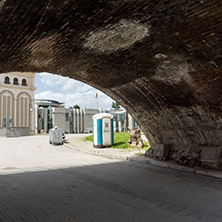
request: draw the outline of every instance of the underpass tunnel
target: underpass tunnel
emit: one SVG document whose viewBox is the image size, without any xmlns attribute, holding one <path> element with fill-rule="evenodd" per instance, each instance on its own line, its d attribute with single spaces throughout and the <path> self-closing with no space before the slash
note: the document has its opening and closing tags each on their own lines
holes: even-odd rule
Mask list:
<svg viewBox="0 0 222 222">
<path fill-rule="evenodd" d="M 71 0 L 63 2 L 56 0 L 34 2 L 30 0 L 16 2 L 8 0 L 1 4 L 1 51 L 0 72 L 19 71 L 28 71 L 37 72 L 46 71 L 79 80 L 99 89 L 126 108 L 140 126 L 152 145 L 159 144 L 171 145 L 175 147 L 218 147 L 222 146 L 221 79 L 221 14 L 222 4 L 220 0 L 192 1 L 181 1 L 177 0 L 169 1 L 122 0 L 114 1 L 91 1 L 87 0 L 79 1 Z"/>
</svg>

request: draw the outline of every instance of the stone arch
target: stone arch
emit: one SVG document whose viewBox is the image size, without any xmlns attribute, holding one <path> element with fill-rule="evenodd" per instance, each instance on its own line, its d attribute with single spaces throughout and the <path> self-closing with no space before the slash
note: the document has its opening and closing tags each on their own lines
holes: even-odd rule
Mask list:
<svg viewBox="0 0 222 222">
<path fill-rule="evenodd" d="M 0 30 L 2 35 L 0 72 L 18 71 L 47 72 L 54 73 L 82 81 L 102 91 L 111 97 L 128 110 L 128 111 L 139 124 L 152 145 L 159 143 L 170 144 L 176 147 L 199 147 L 206 146 L 213 147 L 222 146 L 222 87 L 222 65 L 221 38 L 222 34 L 221 25 L 222 19 L 221 6 L 221 0 L 190 1 L 167 0 L 152 1 L 142 0 L 136 1 L 124 0 L 91 1 L 91 0 L 79 1 L 67 0 L 65 5 L 63 1 L 53 0 L 46 8 L 42 1 L 24 3 L 7 1 L 7 5 L 1 12 L 2 24 L 7 20 L 7 33 L 4 24 Z M 8 18 L 8 14 L 13 13 L 12 8 L 16 8 L 15 18 L 17 22 Z M 30 14 L 29 9 L 38 12 Z M 25 41 L 17 41 L 21 38 Z"/>
<path fill-rule="evenodd" d="M 11 91 L 7 90 L 4 90 L 0 92 L 0 126 L 1 128 L 3 125 L 3 118 L 6 118 L 6 126 L 8 127 L 10 126 L 9 121 L 9 119 L 13 119 L 11 126 L 14 126 L 15 116 L 15 97 L 13 93 Z"/>
<path fill-rule="evenodd" d="M 16 126 L 19 127 L 29 127 L 30 125 L 31 120 L 30 109 L 32 100 L 31 99 L 31 95 L 26 92 L 21 92 L 17 95 L 16 102 Z"/>
</svg>

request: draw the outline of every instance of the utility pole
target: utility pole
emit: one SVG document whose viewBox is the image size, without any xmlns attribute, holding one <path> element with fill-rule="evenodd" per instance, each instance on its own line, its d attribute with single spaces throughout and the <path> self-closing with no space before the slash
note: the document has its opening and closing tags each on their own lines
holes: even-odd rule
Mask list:
<svg viewBox="0 0 222 222">
<path fill-rule="evenodd" d="M 96 94 L 97 106 L 97 111 L 98 109 L 98 91 Z"/>
</svg>

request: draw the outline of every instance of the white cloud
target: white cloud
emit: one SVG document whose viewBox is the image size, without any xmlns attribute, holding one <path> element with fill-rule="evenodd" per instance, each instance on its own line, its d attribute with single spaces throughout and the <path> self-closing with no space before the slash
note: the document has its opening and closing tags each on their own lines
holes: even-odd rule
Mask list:
<svg viewBox="0 0 222 222">
<path fill-rule="evenodd" d="M 113 100 L 109 97 L 100 91 L 88 85 L 76 80 L 61 76 L 48 73 L 40 73 L 35 77 L 40 78 L 40 81 L 35 81 L 40 83 L 38 92 L 35 96 L 36 99 L 45 99 L 56 100 L 60 102 L 64 102 L 66 107 L 72 106 L 78 104 L 82 108 L 97 108 L 97 100 L 98 102 L 98 107 L 102 107 L 104 109 L 110 108 Z M 98 99 L 95 98 L 97 92 L 98 94 Z M 41 86 L 44 85 L 45 89 Z M 47 88 L 46 92 L 45 88 Z M 38 85 L 37 86 L 38 89 Z"/>
<path fill-rule="evenodd" d="M 51 87 L 55 86 L 55 80 L 57 77 L 57 75 L 52 75 L 48 73 L 47 73 L 43 72 L 45 73 L 40 73 L 39 75 L 41 78 L 41 83 L 47 86 Z"/>
<path fill-rule="evenodd" d="M 88 85 L 84 84 L 80 85 L 82 86 L 76 88 L 76 92 L 83 92 L 94 89 L 94 91 L 96 90 L 92 87 Z"/>
<path fill-rule="evenodd" d="M 93 89 L 94 88 L 90 86 L 79 81 L 66 77 L 61 76 L 44 72 L 43 73 L 39 73 L 39 75 L 41 79 L 41 83 L 45 85 L 47 87 L 56 87 L 61 90 L 64 91 L 74 90 L 79 92 L 83 92 L 87 90 Z"/>
<path fill-rule="evenodd" d="M 96 94 L 96 90 L 92 90 L 92 91 L 80 93 L 76 92 L 77 93 L 67 93 L 69 94 L 62 93 L 58 93 L 50 91 L 47 91 L 36 94 L 35 97 L 37 99 L 45 99 L 56 100 L 60 102 L 64 102 L 66 107 L 69 107 L 77 104 L 82 108 L 97 108 L 97 100 L 95 96 Z M 102 107 L 104 109 L 110 108 L 113 100 L 102 92 L 99 92 L 98 99 L 98 107 Z"/>
<path fill-rule="evenodd" d="M 71 90 L 75 90 L 79 88 L 82 88 L 80 87 L 84 85 L 84 84 L 80 82 L 73 79 L 67 78 L 63 78 L 63 81 L 59 83 L 61 84 L 59 85 L 62 85 L 62 90 L 65 91 Z"/>
<path fill-rule="evenodd" d="M 110 108 L 113 100 L 102 92 L 101 91 L 96 99 L 96 92 L 98 92 L 96 89 L 94 89 L 89 91 L 80 93 L 79 92 L 71 93 L 67 94 L 66 98 L 66 102 L 67 106 L 69 103 L 69 106 L 77 104 L 82 108 L 97 108 L 97 101 L 98 103 L 98 107 L 102 107 L 104 109 Z"/>
<path fill-rule="evenodd" d="M 47 91 L 46 91 L 39 93 L 35 95 L 35 99 L 45 99 L 54 100 L 58 100 L 60 102 L 65 102 L 64 99 L 64 94 L 60 93 L 56 93 L 49 90 Z"/>
</svg>

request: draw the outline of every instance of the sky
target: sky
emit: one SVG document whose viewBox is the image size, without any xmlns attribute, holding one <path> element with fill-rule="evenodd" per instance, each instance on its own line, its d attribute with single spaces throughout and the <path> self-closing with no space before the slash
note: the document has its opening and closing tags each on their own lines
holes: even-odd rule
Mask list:
<svg viewBox="0 0 222 222">
<path fill-rule="evenodd" d="M 37 88 L 35 92 L 35 99 L 45 99 L 56 100 L 65 103 L 65 107 L 69 107 L 74 105 L 78 105 L 82 108 L 88 108 L 97 109 L 97 99 L 98 101 L 98 108 L 100 107 L 104 109 L 104 110 L 110 108 L 113 101 L 112 99 L 100 91 L 88 85 L 76 80 L 49 73 L 44 72 L 42 73 L 36 73 L 35 80 L 35 85 Z M 96 99 L 96 93 L 98 93 L 98 97 Z"/>
</svg>

